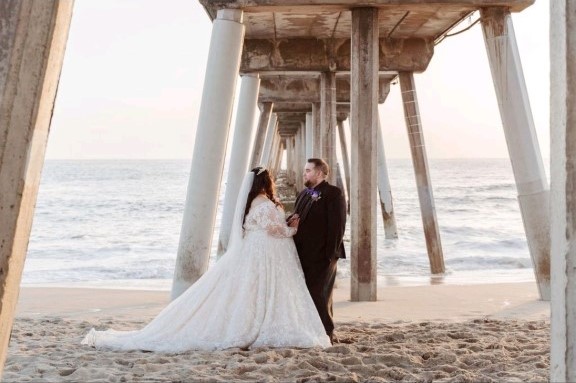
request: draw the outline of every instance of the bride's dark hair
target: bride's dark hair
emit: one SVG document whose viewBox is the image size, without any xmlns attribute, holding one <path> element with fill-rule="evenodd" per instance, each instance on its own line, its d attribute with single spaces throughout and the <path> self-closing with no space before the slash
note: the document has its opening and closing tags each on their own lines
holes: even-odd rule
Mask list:
<svg viewBox="0 0 576 383">
<path fill-rule="evenodd" d="M 268 199 L 275 203 L 274 204 L 278 206 L 283 206 L 280 202 L 275 200 L 276 191 L 274 183 L 272 179 L 268 170 L 262 167 L 257 167 L 250 170 L 255 174 L 251 189 L 248 194 L 247 201 L 244 214 L 243 223 L 244 223 L 250 209 L 252 201 L 260 194 L 264 191 Z"/>
</svg>

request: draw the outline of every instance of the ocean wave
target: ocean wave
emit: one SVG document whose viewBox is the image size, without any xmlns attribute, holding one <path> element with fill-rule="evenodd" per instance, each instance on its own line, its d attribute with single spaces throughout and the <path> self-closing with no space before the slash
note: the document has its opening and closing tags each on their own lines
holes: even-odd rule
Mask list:
<svg viewBox="0 0 576 383">
<path fill-rule="evenodd" d="M 476 191 L 483 191 L 481 192 L 487 191 L 491 192 L 498 191 L 510 191 L 515 190 L 515 183 L 506 182 L 506 183 L 493 184 L 482 186 L 475 188 Z"/>
<path fill-rule="evenodd" d="M 457 271 L 464 270 L 480 270 L 484 269 L 488 270 L 495 269 L 525 269 L 533 267 L 530 258 L 508 257 L 473 256 L 468 257 L 464 257 L 450 258 L 445 260 L 446 265 L 452 269 Z"/>
<path fill-rule="evenodd" d="M 527 250 L 528 248 L 527 241 L 523 238 L 510 239 L 510 238 L 500 240 L 494 239 L 488 239 L 491 237 L 484 237 L 483 241 L 460 240 L 451 244 L 451 248 L 466 249 L 472 249 L 478 251 L 483 251 L 489 253 L 498 254 L 503 251 L 516 250 Z"/>
<path fill-rule="evenodd" d="M 172 279 L 190 168 L 190 160 L 106 161 L 49 161 L 44 166 L 23 280 L 46 278 L 53 282 L 162 278 Z M 514 270 L 516 259 L 524 259 L 519 265 L 530 268 L 528 251 L 509 160 L 430 160 L 435 188 L 435 203 L 447 267 L 454 267 L 459 270 L 494 269 Z M 378 275 L 429 275 L 429 266 L 416 185 L 411 160 L 389 160 L 389 168 L 399 239 L 385 240 L 381 215 L 377 216 Z M 210 260 L 215 258 L 225 185 L 221 186 Z M 349 273 L 349 261 L 338 263 L 340 272 Z M 348 219 L 346 247 L 350 247 L 350 218 Z"/>
<path fill-rule="evenodd" d="M 101 280 L 128 280 L 151 279 L 168 279 L 173 277 L 174 273 L 174 262 L 160 261 L 162 262 L 148 261 L 139 266 L 131 265 L 121 265 L 105 267 L 100 267 L 96 266 L 90 267 L 73 267 L 66 269 L 44 270 L 30 270 L 24 274 L 23 283 L 33 283 L 70 282 L 103 281 Z"/>
<path fill-rule="evenodd" d="M 473 214 L 482 210 L 477 207 L 473 207 L 469 206 L 467 207 L 448 207 L 444 209 L 442 209 L 443 212 L 450 213 L 468 213 Z"/>
</svg>

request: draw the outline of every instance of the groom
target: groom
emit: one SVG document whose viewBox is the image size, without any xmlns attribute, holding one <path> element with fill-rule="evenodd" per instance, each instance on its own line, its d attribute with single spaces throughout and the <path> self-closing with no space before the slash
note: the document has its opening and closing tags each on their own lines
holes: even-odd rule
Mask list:
<svg viewBox="0 0 576 383">
<path fill-rule="evenodd" d="M 346 258 L 343 242 L 346 220 L 346 204 L 342 191 L 337 187 L 329 184 L 326 180 L 329 174 L 329 165 L 321 159 L 315 158 L 309 158 L 306 163 L 303 174 L 305 189 L 299 193 L 295 203 L 294 214 L 288 217 L 289 226 L 298 226 L 297 232 L 293 237 L 303 269 L 307 287 L 317 309 L 327 334 L 332 342 L 334 328 L 332 302 L 332 292 L 336 275 L 338 258 Z"/>
</svg>

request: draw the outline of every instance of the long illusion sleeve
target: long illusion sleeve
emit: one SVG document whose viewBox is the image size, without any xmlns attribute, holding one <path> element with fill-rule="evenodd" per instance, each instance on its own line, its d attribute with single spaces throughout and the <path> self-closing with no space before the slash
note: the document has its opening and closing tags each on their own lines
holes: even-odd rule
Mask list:
<svg viewBox="0 0 576 383">
<path fill-rule="evenodd" d="M 267 230 L 268 234 L 274 237 L 280 238 L 293 236 L 298 229 L 288 226 L 285 221 L 284 214 L 272 203 L 266 203 L 266 206 L 260 210 L 257 218 L 261 226 Z"/>
</svg>

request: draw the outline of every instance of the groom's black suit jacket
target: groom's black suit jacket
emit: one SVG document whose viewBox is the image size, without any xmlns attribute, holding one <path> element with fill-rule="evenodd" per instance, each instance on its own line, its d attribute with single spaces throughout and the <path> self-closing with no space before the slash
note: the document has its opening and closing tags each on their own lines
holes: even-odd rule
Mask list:
<svg viewBox="0 0 576 383">
<path fill-rule="evenodd" d="M 294 212 L 300 214 L 300 222 L 294 238 L 300 260 L 304 268 L 316 268 L 338 258 L 346 258 L 344 247 L 342 239 L 344 234 L 346 221 L 346 203 L 342 191 L 337 187 L 324 181 L 315 187 L 312 193 L 305 188 L 296 199 Z"/>
</svg>

